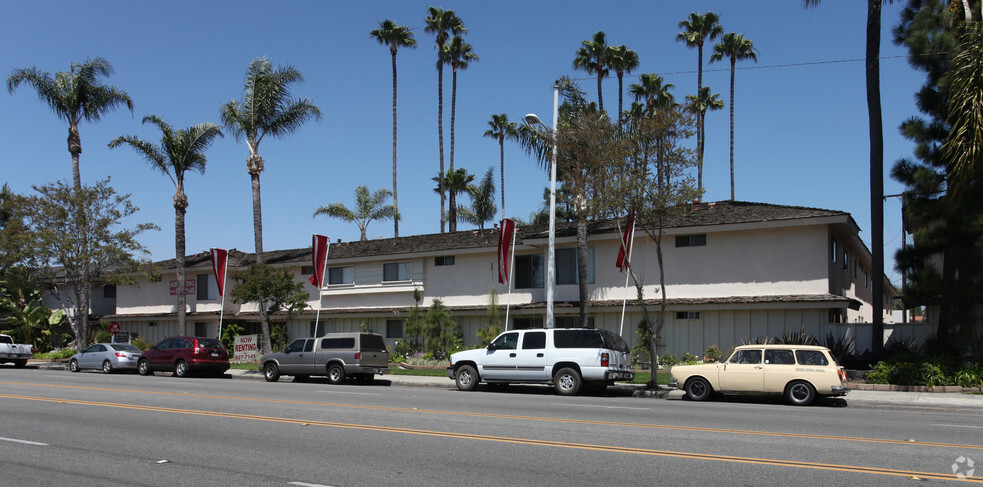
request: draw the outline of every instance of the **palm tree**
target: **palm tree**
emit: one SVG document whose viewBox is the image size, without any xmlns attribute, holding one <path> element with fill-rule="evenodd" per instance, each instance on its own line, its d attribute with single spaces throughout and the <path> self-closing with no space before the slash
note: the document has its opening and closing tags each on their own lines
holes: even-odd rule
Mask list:
<svg viewBox="0 0 983 487">
<path fill-rule="evenodd" d="M 504 166 L 504 141 L 507 139 L 519 141 L 519 130 L 514 122 L 509 122 L 506 112 L 493 116 L 488 122 L 490 129 L 485 132 L 482 136 L 493 138 L 498 140 L 500 147 L 500 170 L 501 192 L 501 202 L 502 218 L 505 219 L 505 189 Z"/>
<path fill-rule="evenodd" d="M 468 174 L 465 168 L 458 168 L 454 170 L 448 170 L 444 177 L 440 179 L 439 174 L 431 179 L 439 184 L 435 191 L 436 192 L 440 190 L 440 184 L 442 179 L 444 189 L 450 196 L 452 201 L 456 201 L 456 195 L 467 191 L 469 185 L 474 181 L 474 175 Z M 452 206 L 448 208 L 448 212 L 447 217 L 457 219 L 457 208 Z"/>
<path fill-rule="evenodd" d="M 719 24 L 719 17 L 716 13 L 708 12 L 701 15 L 694 12 L 689 15 L 688 19 L 678 23 L 678 27 L 684 30 L 677 35 L 677 40 L 684 42 L 688 48 L 698 48 L 698 78 L 697 97 L 702 93 L 702 70 L 703 48 L 706 41 L 711 41 L 723 34 L 723 28 Z M 704 151 L 703 142 L 703 133 L 704 127 L 702 118 L 697 119 L 697 145 L 698 165 L 701 172 Z"/>
<path fill-rule="evenodd" d="M 438 176 L 442 177 L 444 173 L 444 161 L 442 115 L 442 75 L 445 62 L 444 53 L 444 46 L 451 35 L 457 36 L 467 32 L 462 20 L 454 14 L 454 10 L 445 10 L 430 6 L 428 10 L 429 15 L 424 19 L 426 24 L 425 32 L 435 34 L 436 47 L 438 54 L 438 59 L 436 65 L 438 72 L 438 132 L 439 154 L 439 169 Z M 440 233 L 445 232 L 445 221 L 447 217 L 445 213 L 445 186 L 442 178 L 439 182 L 440 204 Z"/>
<path fill-rule="evenodd" d="M 178 287 L 177 300 L 178 322 L 178 335 L 186 335 L 186 292 L 183 284 L 186 278 L 185 265 L 186 248 L 185 231 L 185 216 L 188 205 L 188 199 L 184 191 L 184 176 L 187 171 L 204 173 L 207 161 L 204 152 L 216 138 L 223 135 L 220 127 L 212 123 L 203 123 L 175 131 L 164 119 L 157 115 L 150 115 L 143 118 L 143 124 L 152 123 L 160 129 L 162 136 L 160 146 L 140 139 L 134 135 L 118 137 L 109 143 L 109 148 L 115 148 L 123 144 L 129 144 L 143 158 L 151 168 L 162 173 L 170 178 L 175 187 L 175 193 L 172 200 L 175 211 L 175 243 Z"/>
<path fill-rule="evenodd" d="M 313 216 L 324 215 L 341 219 L 347 222 L 355 222 L 361 231 L 360 241 L 368 240 L 366 231 L 369 223 L 374 220 L 396 219 L 400 218 L 394 206 L 385 204 L 386 199 L 393 194 L 388 189 L 382 188 L 370 194 L 366 185 L 357 186 L 355 191 L 356 203 L 354 210 L 348 208 L 340 202 L 330 204 L 316 209 Z"/>
<path fill-rule="evenodd" d="M 687 95 L 686 97 L 689 102 L 690 110 L 697 116 L 698 125 L 704 125 L 707 111 L 715 111 L 724 108 L 724 102 L 719 99 L 719 94 L 715 93 L 711 95 L 709 87 L 702 87 L 699 96 Z M 703 188 L 702 182 L 703 166 L 703 160 L 702 153 L 698 155 L 698 191 L 702 200 Z M 697 144 L 700 148 L 704 147 L 705 141 L 705 130 L 699 132 Z"/>
<path fill-rule="evenodd" d="M 577 52 L 573 64 L 574 69 L 579 69 L 585 71 L 590 74 L 595 74 L 597 78 L 598 104 L 599 110 L 603 112 L 602 79 L 609 75 L 608 64 L 610 57 L 610 49 L 606 43 L 606 34 L 602 31 L 598 31 L 593 35 L 592 40 L 583 40 L 582 45 Z"/>
<path fill-rule="evenodd" d="M 490 167 L 478 186 L 472 185 L 467 186 L 467 192 L 471 199 L 471 208 L 463 207 L 458 208 L 458 218 L 463 222 L 474 224 L 482 231 L 485 223 L 493 220 L 496 214 L 494 178 L 493 179 L 494 172 L 493 167 Z"/>
<path fill-rule="evenodd" d="M 629 85 L 629 92 L 633 95 L 636 102 L 645 101 L 645 108 L 646 114 L 651 115 L 657 108 L 667 108 L 675 104 L 675 100 L 670 90 L 675 86 L 671 83 L 664 83 L 664 78 L 656 73 L 647 73 L 640 76 L 640 83 Z"/>
<path fill-rule="evenodd" d="M 78 126 L 82 120 L 93 122 L 99 121 L 101 116 L 125 104 L 133 113 L 133 102 L 124 91 L 100 83 L 100 78 L 109 76 L 114 72 L 111 65 L 105 58 L 97 57 L 89 59 L 82 63 L 72 63 L 70 72 L 56 72 L 53 78 L 50 73 L 43 72 L 36 67 L 15 69 L 7 78 L 8 92 L 13 93 L 22 82 L 34 87 L 37 92 L 39 99 L 49 105 L 59 119 L 67 121 L 69 125 L 68 150 L 72 157 L 73 181 L 76 191 L 81 189 L 79 158 L 82 151 Z"/>
<path fill-rule="evenodd" d="M 721 60 L 726 57 L 730 60 L 730 164 L 731 201 L 735 199 L 734 149 L 734 115 L 735 93 L 735 74 L 737 61 L 750 59 L 757 62 L 756 50 L 751 40 L 744 38 L 742 34 L 730 33 L 724 35 L 721 41 L 714 46 L 709 62 L 712 63 Z"/>
<path fill-rule="evenodd" d="M 247 69 L 242 99 L 229 101 L 220 107 L 222 122 L 237 140 L 245 139 L 250 154 L 246 161 L 247 171 L 251 178 L 255 251 L 257 263 L 264 263 L 262 236 L 262 220 L 260 182 L 260 175 L 266 163 L 258 152 L 259 144 L 266 135 L 281 138 L 297 130 L 308 120 L 321 118 L 321 110 L 309 99 L 295 99 L 291 97 L 290 85 L 303 80 L 302 74 L 292 66 L 282 66 L 274 68 L 269 60 L 261 57 L 253 60 Z M 265 352 L 269 352 L 270 340 L 267 310 L 261 302 L 259 310 Z"/>
<path fill-rule="evenodd" d="M 450 139 L 450 148 L 449 171 L 453 172 L 455 168 L 454 164 L 455 134 L 454 130 L 455 124 L 457 75 L 459 70 L 467 69 L 470 63 L 479 61 L 478 56 L 472 52 L 472 46 L 466 42 L 459 36 L 455 36 L 444 47 L 444 61 L 452 66 L 452 97 Z M 450 191 L 448 204 L 450 209 L 456 213 L 456 195 Z M 457 218 L 449 217 L 448 228 L 451 232 L 456 231 Z"/>
<path fill-rule="evenodd" d="M 397 174 L 397 76 L 396 57 L 398 48 L 402 47 L 411 48 L 416 48 L 417 44 L 412 33 L 408 27 L 396 25 L 393 21 L 388 19 L 379 23 L 379 28 L 371 31 L 369 35 L 377 40 L 379 44 L 388 45 L 391 54 L 392 62 L 393 94 L 393 184 L 392 191 L 394 212 L 398 213 Z M 399 237 L 398 228 L 398 219 L 394 219 L 394 237 Z"/>
<path fill-rule="evenodd" d="M 124 104 L 133 112 L 133 104 L 128 94 L 114 87 L 100 83 L 100 78 L 109 76 L 114 72 L 111 65 L 105 58 L 95 57 L 80 63 L 72 63 L 69 72 L 56 72 L 54 76 L 35 67 L 15 69 L 7 78 L 8 92 L 13 93 L 22 82 L 34 87 L 40 100 L 48 104 L 58 118 L 68 122 L 68 149 L 72 158 L 73 183 L 75 192 L 81 195 L 82 189 L 79 161 L 82 150 L 78 126 L 82 120 L 93 122 L 99 121 L 101 116 Z M 76 346 L 81 347 L 87 345 L 88 313 L 81 314 Z M 89 260 L 85 259 L 81 271 L 80 282 L 90 282 Z M 89 302 L 90 291 L 87 286 L 82 286 L 79 297 L 81 302 Z M 85 213 L 78 210 L 79 228 L 88 228 Z M 84 231 L 80 240 L 88 253 L 88 236 Z"/>
<path fill-rule="evenodd" d="M 620 126 L 622 122 L 623 100 L 623 78 L 626 73 L 630 73 L 639 67 L 639 61 L 637 53 L 623 45 L 610 48 L 609 66 L 615 70 L 618 80 L 618 92 L 619 96 L 618 107 L 618 122 Z"/>
</svg>

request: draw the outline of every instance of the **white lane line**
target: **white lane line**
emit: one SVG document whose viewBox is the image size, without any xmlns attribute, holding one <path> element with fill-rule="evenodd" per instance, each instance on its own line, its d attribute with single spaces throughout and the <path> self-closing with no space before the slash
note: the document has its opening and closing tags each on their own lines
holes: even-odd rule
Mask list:
<svg viewBox="0 0 983 487">
<path fill-rule="evenodd" d="M 29 445 L 42 446 L 49 446 L 48 444 L 44 443 L 37 442 L 25 440 L 16 439 L 12 438 L 0 437 L 0 441 L 4 441 L 25 444 Z"/>
<path fill-rule="evenodd" d="M 616 409 L 639 410 L 650 410 L 651 408 L 630 407 L 610 406 L 597 405 L 575 404 L 570 404 L 554 403 L 553 405 L 557 406 L 578 407 L 603 408 L 601 409 Z"/>
<path fill-rule="evenodd" d="M 944 424 L 932 424 L 932 426 L 950 427 L 965 428 L 983 429 L 983 426 L 966 425 Z"/>
<path fill-rule="evenodd" d="M 288 485 L 294 485 L 304 487 L 332 487 L 327 485 L 321 484 L 315 484 L 296 481 L 292 482 L 289 482 Z"/>
</svg>

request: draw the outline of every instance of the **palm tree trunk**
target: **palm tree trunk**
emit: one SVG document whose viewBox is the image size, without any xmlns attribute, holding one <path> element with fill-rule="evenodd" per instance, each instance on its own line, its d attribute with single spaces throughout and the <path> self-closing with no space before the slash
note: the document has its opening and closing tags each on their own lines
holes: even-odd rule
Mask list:
<svg viewBox="0 0 983 487">
<path fill-rule="evenodd" d="M 602 74 L 603 68 L 599 68 L 597 76 L 598 101 L 599 111 L 603 112 L 603 107 L 602 84 Z"/>
<path fill-rule="evenodd" d="M 394 237 L 399 238 L 398 228 L 399 216 L 397 190 L 397 78 L 396 55 L 395 50 L 392 54 L 393 102 L 393 205 L 395 215 L 393 219 L 394 223 Z"/>
<path fill-rule="evenodd" d="M 264 262 L 263 251 L 262 226 L 261 198 L 260 181 L 260 176 L 258 172 L 251 173 L 253 209 L 254 243 L 255 245 L 256 263 L 260 263 Z"/>
<path fill-rule="evenodd" d="M 881 22 L 881 0 L 868 0 L 868 7 L 866 41 L 866 82 L 870 140 L 870 197 L 872 234 L 871 247 L 873 264 L 872 295 L 873 314 L 872 339 L 872 350 L 877 353 L 883 349 L 883 336 L 884 332 L 883 315 L 884 248 L 883 241 L 883 136 L 881 105 L 879 86 L 879 57 Z"/>
<path fill-rule="evenodd" d="M 454 162 L 455 134 L 456 96 L 457 72 L 456 66 L 452 71 L 452 101 L 451 112 L 450 135 L 450 146 L 449 169 L 452 173 L 455 169 Z M 456 199 L 456 191 L 450 191 L 448 203 L 448 230 L 452 232 L 456 231 L 457 214 Z"/>
<path fill-rule="evenodd" d="M 732 56 L 731 61 L 730 86 L 730 173 L 731 195 L 731 200 L 735 201 L 735 183 L 734 160 L 734 105 L 735 83 L 736 57 Z"/>
<path fill-rule="evenodd" d="M 185 210 L 180 203 L 184 198 L 183 191 L 179 188 L 174 197 L 175 219 L 175 237 L 176 265 L 178 286 L 177 293 L 177 309 L 178 329 L 177 334 L 180 336 L 186 336 L 186 304 L 187 300 L 185 283 L 186 281 L 186 265 Z"/>
<path fill-rule="evenodd" d="M 588 257 L 587 234 L 586 215 L 578 215 L 577 228 L 577 253 L 579 304 L 580 327 L 588 327 L 588 305 L 589 301 L 588 278 Z M 583 210 L 578 209 L 578 213 Z"/>
<path fill-rule="evenodd" d="M 500 170 L 501 192 L 501 208 L 502 218 L 504 221 L 506 215 L 505 210 L 505 189 L 504 166 L 504 132 L 505 128 L 503 128 L 503 133 L 499 136 L 500 150 Z"/>
<path fill-rule="evenodd" d="M 446 219 L 445 206 L 446 190 L 444 178 L 444 152 L 443 139 L 442 116 L 442 63 L 438 59 L 438 129 L 439 151 L 439 162 L 438 187 L 440 194 L 440 233 L 444 233 Z M 442 50 L 442 44 L 437 47 Z"/>
<path fill-rule="evenodd" d="M 698 173 L 698 201 L 702 201 L 703 187 L 702 181 L 703 163 L 703 158 L 704 152 L 703 143 L 704 121 L 702 112 L 698 110 L 697 117 L 697 139 Z M 702 90 L 702 72 L 703 42 L 698 43 L 698 90 L 695 96 L 698 103 Z"/>
<path fill-rule="evenodd" d="M 88 319 L 90 308 L 90 292 L 89 288 L 91 272 L 89 264 L 90 260 L 86 208 L 87 198 L 83 193 L 80 175 L 80 157 L 81 149 L 80 140 L 77 128 L 73 123 L 69 125 L 68 148 L 72 158 L 73 182 L 75 194 L 75 202 L 82 249 L 81 255 L 82 265 L 81 283 L 76 311 L 79 316 L 77 318 L 79 325 L 76 339 L 78 348 L 88 346 Z"/>
<path fill-rule="evenodd" d="M 623 101 L 623 72 L 618 72 L 617 76 L 618 76 L 618 125 L 620 128 L 622 123 Z"/>
</svg>

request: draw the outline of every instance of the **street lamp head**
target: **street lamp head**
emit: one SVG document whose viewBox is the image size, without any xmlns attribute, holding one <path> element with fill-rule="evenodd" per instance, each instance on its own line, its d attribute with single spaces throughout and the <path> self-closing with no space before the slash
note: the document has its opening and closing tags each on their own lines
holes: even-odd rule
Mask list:
<svg viewBox="0 0 983 487">
<path fill-rule="evenodd" d="M 537 124 L 545 126 L 545 125 L 536 114 L 533 113 L 529 113 L 524 117 L 527 124 L 532 125 Z"/>
</svg>

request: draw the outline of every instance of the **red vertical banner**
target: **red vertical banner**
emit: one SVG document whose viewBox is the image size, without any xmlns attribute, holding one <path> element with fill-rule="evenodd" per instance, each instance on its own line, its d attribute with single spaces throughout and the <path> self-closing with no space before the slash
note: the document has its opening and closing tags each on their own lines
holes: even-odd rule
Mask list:
<svg viewBox="0 0 983 487">
<path fill-rule="evenodd" d="M 626 270 L 628 267 L 628 257 L 632 243 L 632 238 L 634 227 L 634 214 L 633 210 L 628 213 L 626 220 L 624 233 L 622 237 L 621 244 L 617 258 L 616 266 L 622 271 Z"/>
<path fill-rule="evenodd" d="M 319 288 L 322 287 L 323 279 L 324 267 L 327 255 L 327 251 L 329 243 L 327 236 L 314 234 L 312 238 L 312 256 L 314 273 L 309 280 L 313 285 Z"/>
<path fill-rule="evenodd" d="M 218 292 L 219 296 L 224 296 L 224 288 L 227 265 L 227 257 L 228 253 L 226 249 L 211 248 L 213 270 L 216 280 Z"/>
<path fill-rule="evenodd" d="M 509 255 L 515 229 L 515 224 L 513 220 L 504 218 L 501 222 L 501 229 L 498 247 L 498 279 L 499 283 L 506 284 L 509 280 Z"/>
</svg>

